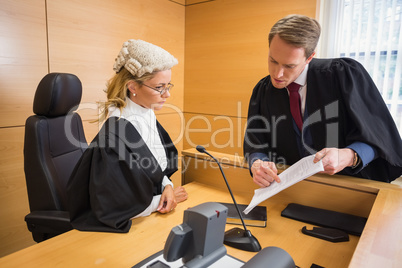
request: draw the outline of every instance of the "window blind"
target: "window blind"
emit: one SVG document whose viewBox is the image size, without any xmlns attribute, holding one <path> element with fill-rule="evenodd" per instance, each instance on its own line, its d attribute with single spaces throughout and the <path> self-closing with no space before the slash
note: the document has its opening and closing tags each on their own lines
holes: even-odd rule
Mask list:
<svg viewBox="0 0 402 268">
<path fill-rule="evenodd" d="M 322 35 L 318 50 L 319 57 L 327 58 L 338 57 L 348 57 L 353 58 L 360 62 L 367 70 L 376 84 L 384 100 L 387 105 L 400 133 L 402 133 L 402 85 L 401 81 L 402 75 L 402 0 L 320 0 L 320 9 L 319 20 L 322 27 Z"/>
</svg>

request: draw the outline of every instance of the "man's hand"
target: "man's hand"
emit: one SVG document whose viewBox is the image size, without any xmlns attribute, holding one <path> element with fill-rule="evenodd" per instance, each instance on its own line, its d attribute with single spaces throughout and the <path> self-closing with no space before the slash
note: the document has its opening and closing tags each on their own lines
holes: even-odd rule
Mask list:
<svg viewBox="0 0 402 268">
<path fill-rule="evenodd" d="M 171 185 L 167 185 L 162 193 L 158 208 L 156 209 L 161 213 L 167 213 L 174 209 L 177 205 L 177 200 L 176 202 L 175 194 Z"/>
<path fill-rule="evenodd" d="M 353 165 L 354 151 L 348 148 L 341 149 L 335 148 L 324 148 L 324 149 L 316 153 L 314 160 L 314 164 L 315 163 L 322 159 L 324 171 L 320 173 L 324 173 L 332 175 L 339 172 L 345 168 Z"/>
<path fill-rule="evenodd" d="M 277 174 L 277 171 L 275 163 L 266 161 L 258 160 L 257 160 L 253 162 L 251 169 L 250 169 L 253 175 L 253 179 L 254 183 L 255 183 L 261 187 L 266 187 L 270 185 L 273 181 L 280 182 L 280 179 Z"/>
</svg>

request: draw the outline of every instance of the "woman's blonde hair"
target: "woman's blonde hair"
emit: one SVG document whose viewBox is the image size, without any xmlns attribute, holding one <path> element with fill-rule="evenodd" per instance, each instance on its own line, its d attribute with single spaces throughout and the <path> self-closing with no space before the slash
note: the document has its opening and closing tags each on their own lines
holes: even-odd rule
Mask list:
<svg viewBox="0 0 402 268">
<path fill-rule="evenodd" d="M 110 107 L 115 107 L 121 110 L 127 105 L 126 101 L 126 97 L 129 97 L 130 92 L 129 91 L 127 85 L 130 81 L 135 81 L 140 87 L 146 81 L 151 79 L 155 76 L 156 72 L 152 73 L 146 73 L 140 77 L 135 76 L 130 73 L 126 68 L 122 68 L 119 72 L 114 75 L 106 84 L 107 87 L 105 91 L 107 95 L 107 101 L 98 103 L 100 108 L 100 113 L 99 117 L 98 122 L 102 122 L 106 120 L 108 116 L 108 111 Z"/>
</svg>

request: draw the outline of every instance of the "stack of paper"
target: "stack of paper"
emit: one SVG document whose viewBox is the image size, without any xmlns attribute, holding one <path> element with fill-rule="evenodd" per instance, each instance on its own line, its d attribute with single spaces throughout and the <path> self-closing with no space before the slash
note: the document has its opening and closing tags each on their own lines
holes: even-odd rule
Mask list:
<svg viewBox="0 0 402 268">
<path fill-rule="evenodd" d="M 306 178 L 311 176 L 319 172 L 324 170 L 323 165 L 321 160 L 316 163 L 313 162 L 315 155 L 310 155 L 300 160 L 284 171 L 278 176 L 281 179 L 281 183 L 274 182 L 269 186 L 264 188 L 256 189 L 253 197 L 249 205 L 244 211 L 245 214 L 247 214 L 255 207 L 262 202 L 283 190 Z"/>
</svg>

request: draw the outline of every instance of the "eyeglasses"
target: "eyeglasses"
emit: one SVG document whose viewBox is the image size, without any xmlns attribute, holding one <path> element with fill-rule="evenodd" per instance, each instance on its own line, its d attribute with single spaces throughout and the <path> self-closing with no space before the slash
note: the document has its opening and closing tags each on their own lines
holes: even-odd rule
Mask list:
<svg viewBox="0 0 402 268">
<path fill-rule="evenodd" d="M 170 91 L 170 90 L 174 85 L 170 83 L 166 84 L 168 85 L 159 86 L 155 88 L 147 85 L 145 84 L 143 84 L 143 85 L 156 91 L 160 93 L 160 95 L 163 95 L 166 91 Z"/>
</svg>

